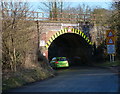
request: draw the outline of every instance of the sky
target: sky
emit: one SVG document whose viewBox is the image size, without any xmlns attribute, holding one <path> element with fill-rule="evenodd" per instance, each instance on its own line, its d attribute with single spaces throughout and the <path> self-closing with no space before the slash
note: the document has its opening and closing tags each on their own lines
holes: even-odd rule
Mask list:
<svg viewBox="0 0 120 94">
<path fill-rule="evenodd" d="M 66 2 L 70 2 L 71 6 L 73 7 L 77 7 L 79 3 L 80 4 L 82 5 L 84 2 L 85 5 L 89 5 L 90 7 L 95 8 L 96 6 L 102 8 L 109 9 L 111 4 L 110 3 L 114 0 L 63 0 L 62 1 Z M 19 2 L 20 1 L 25 2 L 26 1 L 30 3 L 33 7 L 33 9 L 37 10 L 35 11 L 41 11 L 37 8 L 40 6 L 40 2 L 55 1 L 53 0 L 12 0 L 15 2 Z M 6 2 L 10 0 L 2 0 Z M 57 1 L 61 1 L 61 0 L 57 0 Z M 120 0 L 116 0 L 119 1 L 120 1 Z"/>
<path fill-rule="evenodd" d="M 91 7 L 95 8 L 96 6 L 99 7 L 109 9 L 110 8 L 110 4 L 111 2 L 73 2 L 73 5 L 71 6 L 76 6 L 80 3 L 80 4 L 85 3 L 85 4 L 90 6 Z"/>
<path fill-rule="evenodd" d="M 76 1 L 76 2 L 73 2 L 73 0 L 72 1 L 69 1 L 71 7 L 77 7 L 79 4 L 82 5 L 84 3 L 85 5 L 89 5 L 90 7 L 92 7 L 92 8 L 100 7 L 100 8 L 110 9 L 112 1 L 111 0 L 104 0 L 104 2 L 102 2 L 102 1 L 98 2 L 99 0 L 97 0 L 96 2 L 94 0 L 92 0 L 91 3 L 90 0 L 86 0 L 86 1 L 82 2 L 80 0 L 74 0 L 74 1 Z M 38 8 L 40 6 L 40 2 L 37 1 L 37 2 L 30 2 L 31 5 L 33 6 L 34 9 L 37 11 L 41 11 Z M 41 1 L 41 0 L 40 0 Z M 89 2 L 88 1 L 89 1 Z M 94 1 L 94 2 L 93 2 Z M 42 11 L 42 10 L 41 10 Z"/>
</svg>

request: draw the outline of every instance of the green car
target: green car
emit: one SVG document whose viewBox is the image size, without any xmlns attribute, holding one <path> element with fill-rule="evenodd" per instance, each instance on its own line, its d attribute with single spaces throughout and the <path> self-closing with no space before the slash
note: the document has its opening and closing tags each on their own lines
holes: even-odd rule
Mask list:
<svg viewBox="0 0 120 94">
<path fill-rule="evenodd" d="M 69 67 L 69 64 L 66 58 L 67 57 L 56 57 L 52 58 L 52 60 L 50 61 L 50 65 L 54 68 L 65 67 Z"/>
</svg>

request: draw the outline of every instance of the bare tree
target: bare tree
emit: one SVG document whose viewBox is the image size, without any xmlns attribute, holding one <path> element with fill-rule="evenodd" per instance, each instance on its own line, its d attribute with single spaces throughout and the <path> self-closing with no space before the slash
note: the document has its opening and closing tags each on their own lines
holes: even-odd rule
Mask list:
<svg viewBox="0 0 120 94">
<path fill-rule="evenodd" d="M 13 1 L 11 0 L 11 2 L 5 2 L 1 2 L 2 8 L 2 15 L 3 19 L 2 21 L 3 27 L 2 25 L 3 30 L 2 35 L 2 41 L 3 47 L 2 51 L 3 55 L 3 68 L 9 68 L 13 71 L 17 71 L 17 66 L 19 66 L 24 63 L 24 60 L 23 60 L 27 51 L 31 49 L 29 41 L 31 37 L 31 35 L 32 35 L 30 30 L 29 29 L 32 23 L 28 23 L 25 18 L 26 17 L 32 16 L 30 15 L 32 14 L 28 12 L 30 7 L 28 3 L 26 2 L 12 2 Z"/>
<path fill-rule="evenodd" d="M 88 5 L 82 4 L 77 5 L 79 6 L 73 7 L 69 6 L 64 9 L 63 12 L 68 14 L 66 16 L 66 14 L 62 17 L 67 18 L 69 18 L 70 21 L 74 21 L 79 22 L 84 21 L 89 18 L 91 17 L 88 15 L 86 15 L 91 13 L 91 9 Z"/>
<path fill-rule="evenodd" d="M 62 13 L 64 8 L 64 4 L 65 4 L 65 2 L 63 2 L 63 0 L 54 0 L 52 2 L 49 2 L 49 0 L 48 0 L 48 2 L 42 2 L 40 3 L 41 6 L 39 6 L 39 9 L 45 12 L 48 12 L 49 13 L 49 18 L 54 19 L 54 20 L 57 20 L 57 18 L 62 18 Z M 42 7 L 41 7 L 42 6 Z"/>
</svg>

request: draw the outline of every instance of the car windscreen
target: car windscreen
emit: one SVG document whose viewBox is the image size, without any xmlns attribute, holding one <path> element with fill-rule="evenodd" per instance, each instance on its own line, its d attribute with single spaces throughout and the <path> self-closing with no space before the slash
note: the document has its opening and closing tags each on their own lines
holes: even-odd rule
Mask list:
<svg viewBox="0 0 120 94">
<path fill-rule="evenodd" d="M 66 58 L 60 58 L 59 61 L 66 61 Z"/>
</svg>

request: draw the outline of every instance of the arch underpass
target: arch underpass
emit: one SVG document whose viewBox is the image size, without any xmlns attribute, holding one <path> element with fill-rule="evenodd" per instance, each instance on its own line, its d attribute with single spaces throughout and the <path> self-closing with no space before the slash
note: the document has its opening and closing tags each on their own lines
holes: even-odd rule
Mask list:
<svg viewBox="0 0 120 94">
<path fill-rule="evenodd" d="M 89 63 L 87 62 L 90 61 L 92 54 L 92 47 L 91 43 L 92 44 L 86 35 L 80 31 L 76 29 L 72 30 L 74 29 L 71 29 L 71 32 L 66 32 L 68 31 L 67 29 L 65 33 L 65 30 L 60 34 L 61 33 L 57 34 L 57 32 L 55 36 L 54 34 L 47 43 L 49 43 L 46 45 L 49 45 L 48 50 L 48 57 L 49 61 L 54 57 L 64 56 L 68 58 L 70 62 L 70 63 L 74 65 L 74 64 L 78 65 L 85 64 Z"/>
</svg>

